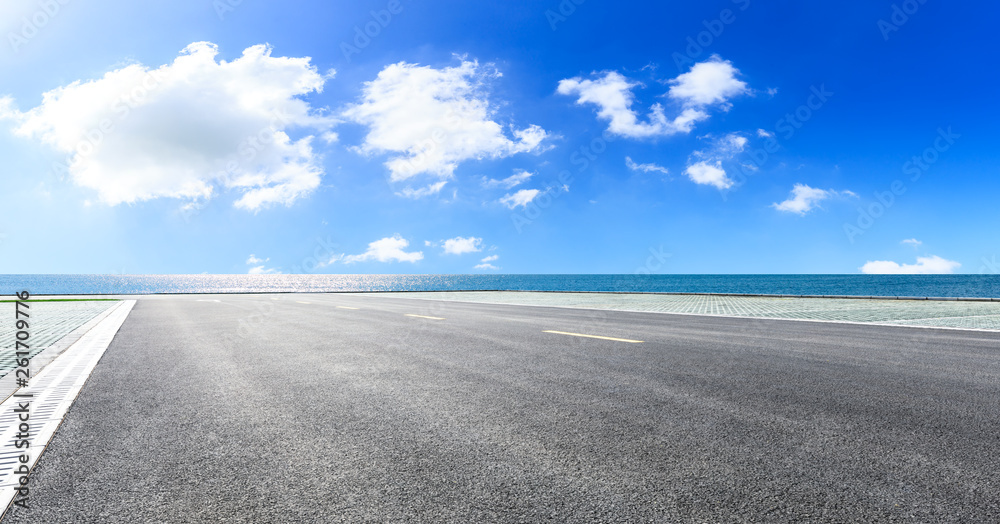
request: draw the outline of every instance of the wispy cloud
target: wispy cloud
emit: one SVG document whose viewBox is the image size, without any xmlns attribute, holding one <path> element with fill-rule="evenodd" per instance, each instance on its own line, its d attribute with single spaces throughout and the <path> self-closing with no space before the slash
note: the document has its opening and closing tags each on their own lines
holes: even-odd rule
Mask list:
<svg viewBox="0 0 1000 524">
<path fill-rule="evenodd" d="M 804 215 L 814 209 L 819 207 L 819 203 L 830 198 L 840 196 L 856 196 L 852 191 L 842 191 L 828 190 L 813 188 L 804 184 L 795 184 L 788 199 L 779 203 L 774 203 L 770 206 L 779 211 Z"/>
<path fill-rule="evenodd" d="M 248 274 L 279 274 L 282 272 L 275 268 L 268 268 L 263 265 L 271 259 L 267 258 L 261 259 L 252 254 L 251 253 L 246 261 L 247 265 L 254 266 L 248 269 Z"/>
<path fill-rule="evenodd" d="M 535 199 L 542 192 L 537 189 L 522 189 L 515 193 L 506 195 L 499 200 L 500 203 L 506 206 L 510 209 L 514 209 L 517 207 L 524 207 Z"/>
<path fill-rule="evenodd" d="M 639 171 L 647 173 L 652 172 L 659 172 L 665 174 L 669 174 L 669 170 L 666 168 L 653 163 L 647 163 L 639 164 L 635 162 L 628 155 L 625 160 L 627 168 L 633 171 Z"/>
<path fill-rule="evenodd" d="M 408 198 L 416 199 L 437 194 L 441 191 L 448 181 L 440 181 L 419 189 L 414 189 L 409 186 L 394 194 Z"/>
<path fill-rule="evenodd" d="M 481 259 L 481 263 L 475 266 L 474 265 L 474 269 L 485 270 L 498 270 L 499 268 L 491 263 L 499 259 L 499 255 L 491 255 Z"/>
<path fill-rule="evenodd" d="M 499 188 L 510 189 L 528 181 L 534 174 L 523 170 L 518 170 L 512 175 L 501 180 L 483 177 L 482 185 L 486 188 Z"/>
</svg>

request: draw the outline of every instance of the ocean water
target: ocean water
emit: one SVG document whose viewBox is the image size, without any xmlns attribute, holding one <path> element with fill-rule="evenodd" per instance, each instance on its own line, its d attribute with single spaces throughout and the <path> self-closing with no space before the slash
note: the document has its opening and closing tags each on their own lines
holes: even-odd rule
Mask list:
<svg viewBox="0 0 1000 524">
<path fill-rule="evenodd" d="M 300 275 L 0 275 L 0 292 L 8 296 L 25 289 L 36 295 L 67 294 L 237 293 L 480 290 L 705 293 L 872 296 L 903 297 L 959 297 L 1000 298 L 1000 275 L 649 275 Z"/>
</svg>

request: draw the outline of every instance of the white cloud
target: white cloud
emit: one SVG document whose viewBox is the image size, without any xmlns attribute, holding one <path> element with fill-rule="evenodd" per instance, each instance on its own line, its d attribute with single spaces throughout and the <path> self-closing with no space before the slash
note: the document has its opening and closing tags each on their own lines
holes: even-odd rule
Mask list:
<svg viewBox="0 0 1000 524">
<path fill-rule="evenodd" d="M 312 136 L 293 139 L 285 132 L 291 128 L 314 129 L 331 138 L 332 118 L 320 116 L 301 96 L 321 91 L 327 77 L 319 74 L 308 58 L 272 57 L 269 46 L 252 46 L 234 61 L 216 61 L 218 47 L 206 41 L 188 45 L 172 63 L 153 69 L 136 63 L 110 71 L 97 80 L 76 81 L 44 93 L 41 105 L 24 112 L 14 110 L 10 99 L 0 103 L 0 117 L 14 120 L 16 135 L 38 139 L 70 157 L 68 171 L 76 184 L 98 191 L 101 202 L 114 205 L 165 197 L 193 200 L 210 198 L 219 186 L 243 193 L 234 205 L 254 212 L 270 204 L 290 204 L 318 187 L 324 170 L 311 146 Z"/>
<path fill-rule="evenodd" d="M 827 199 L 838 196 L 856 196 L 852 191 L 838 191 L 813 188 L 804 184 L 795 184 L 788 199 L 780 203 L 775 203 L 771 206 L 779 211 L 795 213 L 800 215 L 804 215 L 813 209 L 817 207 L 820 202 Z"/>
<path fill-rule="evenodd" d="M 491 255 L 481 259 L 481 263 L 475 266 L 474 265 L 474 269 L 483 270 L 497 270 L 500 268 L 490 263 L 499 259 L 499 255 Z"/>
<path fill-rule="evenodd" d="M 539 151 L 549 133 L 534 125 L 508 133 L 494 118 L 496 111 L 485 94 L 485 84 L 501 75 L 488 65 L 481 68 L 478 62 L 463 61 L 459 66 L 440 69 L 402 62 L 384 67 L 375 80 L 365 83 L 361 101 L 347 108 L 342 115 L 352 121 L 368 126 L 368 133 L 358 150 L 364 154 L 381 153 L 397 153 L 386 163 L 393 182 L 406 180 L 421 174 L 428 174 L 446 180 L 451 178 L 459 163 L 467 160 L 506 157 L 519 153 Z"/>
<path fill-rule="evenodd" d="M 492 188 L 501 187 L 505 189 L 510 189 L 528 181 L 534 174 L 523 170 L 518 170 L 512 175 L 501 180 L 495 179 L 488 179 L 483 176 L 483 187 L 488 188 Z"/>
<path fill-rule="evenodd" d="M 735 78 L 739 72 L 729 61 L 723 60 L 717 55 L 713 55 L 710 60 L 693 65 L 690 71 L 682 74 L 670 81 L 671 87 L 669 91 L 669 96 L 680 101 L 687 107 L 698 107 L 719 104 L 726 108 L 730 98 L 749 92 L 747 84 Z"/>
<path fill-rule="evenodd" d="M 719 162 L 731 160 L 744 151 L 749 142 L 747 138 L 737 133 L 730 133 L 719 138 L 713 140 L 710 147 L 705 150 L 694 151 L 692 156 L 697 158 Z"/>
<path fill-rule="evenodd" d="M 723 166 L 723 162 L 728 162 L 744 151 L 749 141 L 747 138 L 737 133 L 730 133 L 720 138 L 714 139 L 709 149 L 694 151 L 688 161 L 688 165 L 685 172 L 691 180 L 699 184 L 712 185 L 721 190 L 726 190 L 734 185 L 734 181 L 729 178 Z"/>
<path fill-rule="evenodd" d="M 248 274 L 281 274 L 281 271 L 273 268 L 266 268 L 264 264 L 269 261 L 269 258 L 261 259 L 252 254 L 248 258 L 246 262 L 247 265 L 256 265 L 248 270 Z"/>
<path fill-rule="evenodd" d="M 365 253 L 357 255 L 349 255 L 342 258 L 343 262 L 348 264 L 373 260 L 381 262 L 409 262 L 414 263 L 423 259 L 423 252 L 407 252 L 403 250 L 409 246 L 409 242 L 398 235 L 392 237 L 387 237 L 370 243 Z"/>
<path fill-rule="evenodd" d="M 722 169 L 721 163 L 711 164 L 705 161 L 701 161 L 688 166 L 685 172 L 694 183 L 706 185 L 711 185 L 721 190 L 727 189 L 733 185 L 733 181 L 729 179 L 724 169 Z"/>
<path fill-rule="evenodd" d="M 669 174 L 669 170 L 666 168 L 653 163 L 648 163 L 638 164 L 629 157 L 626 157 L 626 164 L 627 168 L 633 171 L 640 171 L 648 173 L 651 172 L 659 172 L 665 174 Z"/>
<path fill-rule="evenodd" d="M 413 188 L 407 187 L 395 193 L 396 195 L 415 199 L 437 194 L 443 189 L 447 182 L 445 181 L 440 181 L 419 189 L 414 190 Z"/>
<path fill-rule="evenodd" d="M 617 135 L 632 138 L 642 138 L 680 133 L 689 133 L 696 122 L 708 118 L 707 114 L 698 110 L 686 109 L 672 121 L 667 121 L 662 104 L 656 104 L 651 107 L 647 122 L 640 122 L 639 117 L 632 107 L 634 100 L 632 89 L 642 84 L 629 82 L 623 75 L 613 71 L 596 80 L 577 78 L 560 80 L 557 92 L 564 95 L 578 95 L 577 105 L 592 104 L 599 106 L 598 118 L 609 121 L 609 131 Z"/>
<path fill-rule="evenodd" d="M 262 265 L 253 267 L 248 270 L 248 274 L 254 275 L 259 274 L 282 274 L 279 270 L 272 268 L 266 268 Z"/>
<path fill-rule="evenodd" d="M 922 245 L 922 241 L 912 238 L 910 239 L 905 239 L 901 241 L 902 244 L 906 244 L 911 245 L 916 248 Z"/>
<path fill-rule="evenodd" d="M 499 202 L 507 206 L 508 208 L 513 209 L 519 206 L 525 206 L 535 199 L 540 194 L 540 190 L 536 189 L 522 189 L 513 194 L 508 194 L 499 200 Z"/>
<path fill-rule="evenodd" d="M 461 237 L 456 237 L 456 238 L 445 240 L 443 243 L 444 254 L 450 254 L 459 255 L 467 253 L 478 252 L 482 250 L 482 238 L 470 237 L 465 238 Z"/>
<path fill-rule="evenodd" d="M 918 257 L 916 264 L 900 264 L 890 261 L 869 261 L 860 268 L 861 272 L 867 274 L 951 274 L 962 265 L 959 262 L 947 260 L 938 256 L 931 256 L 927 257 Z"/>
<path fill-rule="evenodd" d="M 757 132 L 758 137 L 763 138 L 772 138 L 775 136 L 774 133 L 763 129 L 758 129 Z"/>
</svg>

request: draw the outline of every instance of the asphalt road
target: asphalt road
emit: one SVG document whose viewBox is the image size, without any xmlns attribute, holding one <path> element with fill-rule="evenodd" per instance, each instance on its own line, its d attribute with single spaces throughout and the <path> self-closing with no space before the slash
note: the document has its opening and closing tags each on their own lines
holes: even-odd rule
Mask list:
<svg viewBox="0 0 1000 524">
<path fill-rule="evenodd" d="M 156 297 L 140 300 L 91 377 L 31 477 L 30 510 L 12 509 L 3 522 L 833 522 L 1000 522 L 1000 334 L 887 327 L 476 304 L 337 295 Z M 640 340 L 635 343 L 552 334 L 548 330 Z"/>
</svg>

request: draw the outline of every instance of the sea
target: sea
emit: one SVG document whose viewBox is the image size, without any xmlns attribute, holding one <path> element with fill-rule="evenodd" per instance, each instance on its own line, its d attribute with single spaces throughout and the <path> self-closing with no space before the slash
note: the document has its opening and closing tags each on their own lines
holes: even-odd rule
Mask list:
<svg viewBox="0 0 1000 524">
<path fill-rule="evenodd" d="M 1000 274 L 943 275 L 724 275 L 548 274 L 442 275 L 322 275 L 314 274 L 218 275 L 200 274 L 196 275 L 0 275 L 0 292 L 7 296 L 27 289 L 32 295 L 52 295 L 220 293 L 349 292 L 498 290 L 533 291 L 659 293 L 700 293 L 835 296 L 1000 298 Z"/>
</svg>

